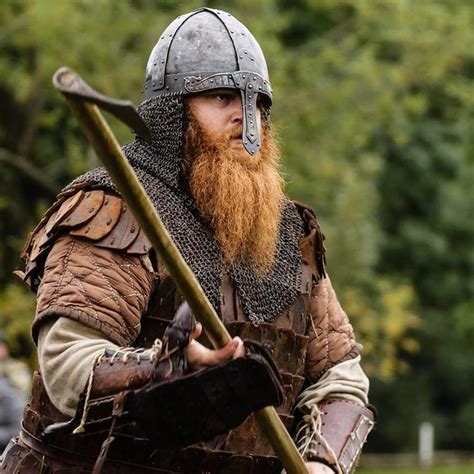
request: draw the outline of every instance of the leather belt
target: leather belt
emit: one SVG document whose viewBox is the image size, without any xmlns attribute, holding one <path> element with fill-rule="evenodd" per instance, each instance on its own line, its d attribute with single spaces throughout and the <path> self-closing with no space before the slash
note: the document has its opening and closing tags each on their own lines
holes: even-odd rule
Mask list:
<svg viewBox="0 0 474 474">
<path fill-rule="evenodd" d="M 63 464 L 80 466 L 84 468 L 92 470 L 95 460 L 94 458 L 89 456 L 68 450 L 50 444 L 46 444 L 23 428 L 21 429 L 20 436 L 21 441 L 29 448 L 50 459 Z M 105 465 L 105 469 L 110 468 L 122 469 L 124 473 L 130 472 L 130 468 L 140 468 L 140 472 L 158 474 L 180 474 L 175 471 L 165 470 L 142 465 L 134 464 L 112 459 L 106 461 Z"/>
</svg>

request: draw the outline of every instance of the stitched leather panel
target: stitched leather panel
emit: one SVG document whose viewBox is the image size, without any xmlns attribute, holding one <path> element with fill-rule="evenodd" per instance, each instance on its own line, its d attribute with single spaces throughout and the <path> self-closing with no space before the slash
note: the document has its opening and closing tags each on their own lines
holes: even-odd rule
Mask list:
<svg viewBox="0 0 474 474">
<path fill-rule="evenodd" d="M 37 315 L 33 325 L 33 337 L 37 337 L 39 325 L 46 318 L 64 316 L 77 320 L 86 325 L 100 331 L 113 342 L 120 345 L 127 345 L 137 338 L 140 331 L 140 318 L 147 308 L 149 299 L 155 284 L 155 275 L 146 268 L 139 257 L 128 255 L 126 253 L 99 248 L 89 241 L 73 237 L 67 234 L 58 238 L 46 260 L 43 278 L 38 289 Z"/>
<path fill-rule="evenodd" d="M 334 290 L 328 277 L 326 277 L 313 287 L 311 298 L 311 307 L 312 321 L 309 331 L 309 341 L 306 362 L 306 371 L 310 380 L 315 382 L 331 367 L 343 361 L 354 358 L 361 352 L 362 346 L 356 343 L 352 327 L 346 314 L 339 304 Z"/>
</svg>

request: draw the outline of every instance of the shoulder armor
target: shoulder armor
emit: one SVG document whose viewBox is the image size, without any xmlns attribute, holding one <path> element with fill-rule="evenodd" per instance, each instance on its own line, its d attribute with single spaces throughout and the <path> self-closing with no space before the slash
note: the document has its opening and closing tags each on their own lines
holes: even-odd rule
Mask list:
<svg viewBox="0 0 474 474">
<path fill-rule="evenodd" d="M 141 230 L 128 207 L 120 197 L 107 193 L 102 190 L 87 190 L 74 188 L 68 192 L 60 194 L 57 200 L 46 213 L 38 225 L 28 237 L 21 257 L 25 265 L 25 272 L 15 272 L 33 291 L 37 289 L 45 260 L 57 238 L 63 234 L 68 233 L 76 237 L 94 242 L 96 246 L 124 251 L 130 254 L 139 255 L 147 254 L 151 247 L 149 240 Z"/>
<path fill-rule="evenodd" d="M 305 261 L 310 264 L 315 280 L 317 281 L 326 276 L 325 266 L 326 264 L 326 250 L 324 244 L 325 237 L 322 231 L 317 218 L 313 209 L 301 202 L 294 200 L 292 201 L 298 210 L 303 220 L 305 229 L 305 236 L 300 243 L 301 252 Z"/>
</svg>

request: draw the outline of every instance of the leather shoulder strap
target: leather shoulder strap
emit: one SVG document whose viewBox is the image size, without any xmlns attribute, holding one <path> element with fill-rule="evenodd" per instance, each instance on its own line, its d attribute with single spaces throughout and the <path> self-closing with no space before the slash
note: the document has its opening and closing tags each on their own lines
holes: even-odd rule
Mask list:
<svg viewBox="0 0 474 474">
<path fill-rule="evenodd" d="M 25 282 L 32 290 L 36 292 L 44 262 L 58 236 L 68 233 L 75 237 L 91 241 L 97 246 L 126 252 L 127 254 L 144 255 L 150 251 L 151 245 L 147 237 L 141 230 L 131 212 L 121 198 L 99 189 L 92 190 L 73 188 L 67 192 L 60 194 L 56 202 L 46 211 L 45 215 L 38 225 L 28 237 L 22 253 L 21 258 L 25 265 L 25 272 L 18 271 L 14 273 Z"/>
<path fill-rule="evenodd" d="M 301 202 L 294 200 L 292 201 L 298 210 L 303 220 L 305 229 L 305 236 L 300 243 L 300 246 L 303 257 L 310 265 L 312 270 L 315 281 L 318 281 L 326 276 L 325 266 L 326 264 L 326 250 L 324 244 L 325 237 L 322 231 L 318 220 L 312 208 Z"/>
</svg>

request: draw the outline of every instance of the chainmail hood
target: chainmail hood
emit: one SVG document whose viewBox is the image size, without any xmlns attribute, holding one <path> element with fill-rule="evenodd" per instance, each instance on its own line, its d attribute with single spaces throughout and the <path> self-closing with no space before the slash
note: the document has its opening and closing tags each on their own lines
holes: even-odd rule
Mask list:
<svg viewBox="0 0 474 474">
<path fill-rule="evenodd" d="M 193 271 L 214 308 L 219 312 L 221 299 L 221 289 L 224 272 L 220 250 L 211 230 L 200 217 L 192 198 L 186 190 L 182 165 L 183 135 L 185 116 L 185 105 L 181 95 L 154 97 L 142 103 L 138 111 L 151 129 L 152 139 L 149 143 L 138 137 L 131 143 L 124 146 L 123 150 L 185 260 Z M 248 318 L 257 325 L 263 322 L 271 322 L 295 301 L 301 290 L 301 255 L 298 244 L 303 236 L 303 222 L 294 204 L 286 199 L 280 224 L 274 265 L 266 276 L 260 278 L 245 261 L 237 260 L 227 273 L 236 286 L 242 307 Z M 79 184 L 89 183 L 91 187 L 117 192 L 105 168 L 99 167 L 80 176 L 67 186 L 66 190 Z"/>
</svg>

